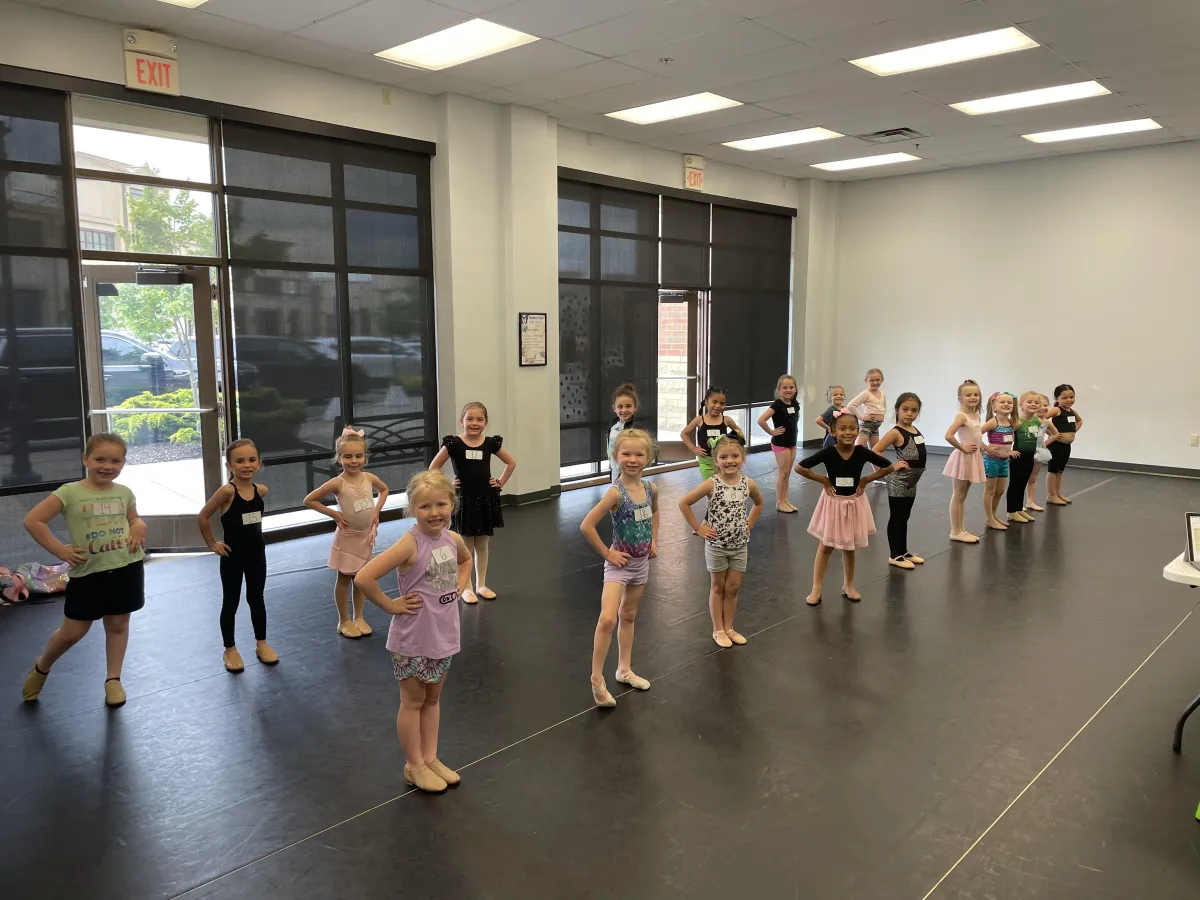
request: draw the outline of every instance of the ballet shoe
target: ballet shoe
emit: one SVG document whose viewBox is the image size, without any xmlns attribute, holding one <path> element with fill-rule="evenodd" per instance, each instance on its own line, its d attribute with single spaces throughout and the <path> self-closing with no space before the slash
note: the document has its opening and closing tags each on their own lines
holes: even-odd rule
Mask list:
<svg viewBox="0 0 1200 900">
<path fill-rule="evenodd" d="M 448 783 L 430 769 L 429 765 L 423 765 L 415 770 L 405 764 L 403 771 L 403 775 L 405 783 L 422 791 L 432 793 L 443 793 L 448 787 Z"/>
<path fill-rule="evenodd" d="M 1056 498 L 1050 498 L 1046 501 L 1049 505 L 1060 506 L 1067 506 L 1067 501 Z"/>
<path fill-rule="evenodd" d="M 857 603 L 862 600 L 861 594 L 851 587 L 843 586 L 840 593 L 843 597 L 851 602 Z"/>
<path fill-rule="evenodd" d="M 22 694 L 24 702 L 32 702 L 38 698 L 43 688 L 49 673 L 40 671 L 35 663 L 31 668 L 24 681 L 22 689 Z"/>
<path fill-rule="evenodd" d="M 921 557 L 915 555 L 911 553 L 906 553 L 904 559 L 917 565 L 921 565 L 925 563 L 925 559 Z"/>
<path fill-rule="evenodd" d="M 361 615 L 354 620 L 354 626 L 358 629 L 360 636 L 365 637 L 373 634 L 373 630 Z"/>
<path fill-rule="evenodd" d="M 435 759 L 427 763 L 427 767 L 451 787 L 458 785 L 461 781 L 461 776 L 454 770 L 445 765 L 439 760 Z"/>
<path fill-rule="evenodd" d="M 279 661 L 279 655 L 268 645 L 264 643 L 256 646 L 255 654 L 258 659 L 263 665 L 271 666 L 276 665 Z"/>
<path fill-rule="evenodd" d="M 470 605 L 474 605 L 478 603 L 478 598 L 474 591 L 467 589 L 460 595 L 463 602 Z"/>
<path fill-rule="evenodd" d="M 811 607 L 816 607 L 821 605 L 822 601 L 822 595 L 813 591 L 806 598 L 806 604 Z M 813 601 L 814 593 L 816 597 L 815 602 Z"/>
<path fill-rule="evenodd" d="M 353 620 L 347 620 L 337 625 L 337 631 L 342 637 L 350 639 L 359 639 L 361 635 Z"/>
<path fill-rule="evenodd" d="M 987 528 L 992 530 L 1003 531 L 1009 530 L 1006 525 L 998 520 L 985 522 Z"/>
<path fill-rule="evenodd" d="M 111 678 L 106 680 L 104 685 L 105 699 L 105 704 L 111 708 L 116 708 L 125 704 L 127 699 L 125 691 L 119 678 Z"/>
<path fill-rule="evenodd" d="M 727 628 L 725 633 L 734 645 L 744 645 L 747 643 L 747 639 L 742 635 L 731 628 Z"/>
<path fill-rule="evenodd" d="M 915 569 L 915 564 L 909 560 L 903 557 L 897 558 L 889 558 L 888 563 L 892 566 L 907 570 Z"/>
<path fill-rule="evenodd" d="M 979 543 L 979 537 L 964 531 L 958 535 L 952 534 L 950 536 L 950 540 L 968 544 L 975 544 Z"/>
<path fill-rule="evenodd" d="M 591 688 L 594 704 L 598 707 L 603 707 L 607 708 L 616 706 L 616 700 L 607 689 L 604 681 L 602 678 L 599 687 L 592 685 Z"/>
<path fill-rule="evenodd" d="M 484 586 L 480 585 L 477 589 L 476 593 L 479 598 L 490 601 L 496 599 L 497 595 L 495 592 Z"/>
<path fill-rule="evenodd" d="M 244 671 L 244 663 L 236 647 L 230 647 L 225 650 L 223 656 L 223 663 L 227 672 L 237 674 Z"/>
<path fill-rule="evenodd" d="M 618 682 L 626 684 L 640 691 L 647 691 L 650 687 L 649 681 L 629 671 L 624 673 L 617 672 L 615 677 Z"/>
<path fill-rule="evenodd" d="M 1031 502 L 1026 505 L 1025 509 L 1030 511 L 1037 512 L 1041 512 L 1045 511 L 1045 508 L 1041 506 Z"/>
<path fill-rule="evenodd" d="M 717 630 L 712 633 L 712 638 L 717 645 L 722 648 L 730 648 L 732 645 L 732 641 L 725 631 L 721 630 Z"/>
</svg>

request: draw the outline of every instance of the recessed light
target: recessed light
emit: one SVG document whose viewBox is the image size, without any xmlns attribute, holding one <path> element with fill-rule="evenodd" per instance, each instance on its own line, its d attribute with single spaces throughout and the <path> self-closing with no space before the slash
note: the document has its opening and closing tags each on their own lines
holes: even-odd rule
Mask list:
<svg viewBox="0 0 1200 900">
<path fill-rule="evenodd" d="M 755 151 L 810 142 L 842 137 L 841 133 L 818 127 L 773 134 L 728 142 L 724 142 L 724 146 L 749 151 Z"/>
<path fill-rule="evenodd" d="M 193 9 L 208 1 L 206 0 L 160 0 L 163 2 L 186 8 Z"/>
<path fill-rule="evenodd" d="M 1151 118 L 1140 119 L 1022 135 L 1025 139 L 1037 143 L 1046 143 L 1121 134 L 1160 129 L 1161 125 Z"/>
<path fill-rule="evenodd" d="M 850 61 L 855 65 L 881 76 L 886 76 L 997 55 L 1041 46 L 1015 27 L 996 30 L 909 48 Z"/>
<path fill-rule="evenodd" d="M 917 161 L 922 158 L 906 153 L 893 153 L 883 155 L 837 161 L 813 165 L 813 167 L 829 171 L 839 171 L 898 163 L 910 161 Z"/>
<path fill-rule="evenodd" d="M 649 124 L 708 112 L 743 105 L 741 102 L 706 92 L 605 114 L 611 117 L 639 124 Z"/>
<path fill-rule="evenodd" d="M 1112 93 L 1098 82 L 1093 81 L 1082 82 L 950 104 L 953 108 L 970 115 L 979 115 L 1107 95 Z"/>
<path fill-rule="evenodd" d="M 438 71 L 539 40 L 538 37 L 481 19 L 475 19 L 374 54 L 384 60 L 402 65 L 433 71 Z"/>
</svg>

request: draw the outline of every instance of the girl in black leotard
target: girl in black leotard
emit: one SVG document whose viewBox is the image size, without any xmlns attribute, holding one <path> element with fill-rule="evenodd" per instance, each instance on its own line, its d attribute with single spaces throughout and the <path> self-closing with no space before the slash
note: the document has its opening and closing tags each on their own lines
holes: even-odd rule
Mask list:
<svg viewBox="0 0 1200 900">
<path fill-rule="evenodd" d="M 243 672 L 244 664 L 235 644 L 235 615 L 240 602 L 243 577 L 246 583 L 246 596 L 256 640 L 256 656 L 264 665 L 275 665 L 280 658 L 266 642 L 266 614 L 264 594 L 267 569 L 261 522 L 268 488 L 253 481 L 262 465 L 256 446 L 250 439 L 240 439 L 230 444 L 226 452 L 227 464 L 231 472 L 231 481 L 219 488 L 198 515 L 199 529 L 209 549 L 220 556 L 220 572 L 223 596 L 220 623 L 225 650 L 223 660 L 226 670 L 232 673 Z M 214 539 L 210 524 L 211 515 L 219 510 L 224 538 L 219 542 Z"/>
</svg>

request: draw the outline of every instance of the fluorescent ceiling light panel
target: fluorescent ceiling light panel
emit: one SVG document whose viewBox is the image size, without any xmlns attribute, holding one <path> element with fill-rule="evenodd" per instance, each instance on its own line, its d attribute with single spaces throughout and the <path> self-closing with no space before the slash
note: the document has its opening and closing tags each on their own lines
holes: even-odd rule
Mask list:
<svg viewBox="0 0 1200 900">
<path fill-rule="evenodd" d="M 1097 81 L 1087 81 L 951 104 L 951 107 L 969 115 L 979 115 L 1107 95 L 1112 93 Z"/>
<path fill-rule="evenodd" d="M 538 37 L 481 19 L 475 19 L 374 54 L 384 60 L 406 66 L 432 71 L 438 71 L 491 55 L 539 40 Z"/>
<path fill-rule="evenodd" d="M 749 151 L 755 151 L 842 137 L 841 133 L 818 127 L 775 134 L 727 142 L 722 145 L 729 147 Z"/>
<path fill-rule="evenodd" d="M 1118 122 L 1022 135 L 1025 139 L 1037 143 L 1045 143 L 1097 137 L 1160 129 L 1161 125 L 1151 118 Z"/>
<path fill-rule="evenodd" d="M 638 124 L 650 124 L 743 105 L 741 102 L 706 92 L 605 114 L 611 117 Z"/>
<path fill-rule="evenodd" d="M 1036 47 L 1040 45 L 1018 29 L 1011 27 L 997 30 L 895 51 L 850 61 L 855 65 L 881 76 L 887 76 L 1002 54 Z"/>
<path fill-rule="evenodd" d="M 844 160 L 812 165 L 813 167 L 829 171 L 840 171 L 912 161 L 917 161 L 922 158 L 906 153 L 894 153 L 883 155 Z"/>
<path fill-rule="evenodd" d="M 208 1 L 206 0 L 160 0 L 163 2 L 186 8 L 193 9 Z"/>
</svg>

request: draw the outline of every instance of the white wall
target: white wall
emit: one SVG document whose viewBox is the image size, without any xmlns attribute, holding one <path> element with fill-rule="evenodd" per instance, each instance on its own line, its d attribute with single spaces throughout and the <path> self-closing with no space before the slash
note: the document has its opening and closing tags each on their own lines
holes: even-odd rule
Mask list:
<svg viewBox="0 0 1200 900">
<path fill-rule="evenodd" d="M 938 444 L 957 409 L 954 392 L 963 378 L 975 378 L 986 392 L 1036 390 L 1049 395 L 1060 381 L 1074 384 L 1086 426 L 1074 452 L 1083 458 L 1200 469 L 1200 450 L 1189 447 L 1189 434 L 1200 433 L 1200 399 L 1194 374 L 1200 312 L 1200 143 L 1189 142 L 842 184 L 835 225 L 837 237 L 835 366 L 840 378 L 858 384 L 869 365 L 884 369 L 888 396 L 915 390 L 925 403 L 921 426 Z M 1147 420 L 1146 412 L 1167 413 Z"/>
</svg>

